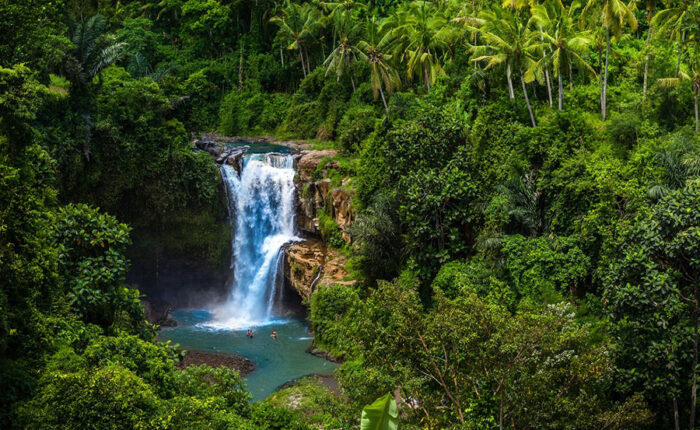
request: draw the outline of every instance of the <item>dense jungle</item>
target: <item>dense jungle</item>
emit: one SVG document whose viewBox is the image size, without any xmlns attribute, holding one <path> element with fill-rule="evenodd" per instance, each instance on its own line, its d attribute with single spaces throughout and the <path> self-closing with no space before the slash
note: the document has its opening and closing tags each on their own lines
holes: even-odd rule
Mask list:
<svg viewBox="0 0 700 430">
<path fill-rule="evenodd" d="M 7 429 L 696 429 L 700 308 L 700 3 L 692 0 L 434 0 L 0 0 L 0 428 Z M 153 288 L 156 277 L 193 277 L 177 303 L 164 298 L 162 306 L 186 307 L 212 283 L 224 284 L 239 227 L 231 229 L 231 212 L 221 145 L 261 140 L 291 148 L 296 234 L 308 240 L 279 251 L 288 290 L 298 293 L 315 354 L 337 362 L 329 385 L 312 376 L 287 383 L 264 398 L 252 398 L 253 384 L 240 369 L 206 363 L 187 365 L 187 348 L 166 339 L 163 322 L 148 315 L 173 287 Z"/>
</svg>

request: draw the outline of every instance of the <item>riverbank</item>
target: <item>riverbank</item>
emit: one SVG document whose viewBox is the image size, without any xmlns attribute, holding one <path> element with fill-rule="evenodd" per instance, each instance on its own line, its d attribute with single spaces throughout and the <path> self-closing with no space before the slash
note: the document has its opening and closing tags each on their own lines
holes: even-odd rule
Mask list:
<svg viewBox="0 0 700 430">
<path fill-rule="evenodd" d="M 283 319 L 275 320 L 269 325 L 254 328 L 256 335 L 252 339 L 247 336 L 245 330 L 221 329 L 213 329 L 206 326 L 213 318 L 208 310 L 176 310 L 171 313 L 178 324 L 174 327 L 164 327 L 160 330 L 159 337 L 177 344 L 183 349 L 190 351 L 202 351 L 216 355 L 205 356 L 194 354 L 191 359 L 197 358 L 202 361 L 191 364 L 210 364 L 209 360 L 216 360 L 214 364 L 225 362 L 232 366 L 237 365 L 236 359 L 226 360 L 220 356 L 245 357 L 254 365 L 254 370 L 246 375 L 246 384 L 255 401 L 263 400 L 283 384 L 310 374 L 331 374 L 339 365 L 307 353 L 312 341 L 312 336 L 305 321 L 301 319 Z M 272 338 L 271 334 L 274 329 L 277 333 L 277 339 Z"/>
<path fill-rule="evenodd" d="M 241 376 L 244 377 L 252 373 L 255 369 L 254 363 L 250 360 L 244 357 L 229 353 L 219 353 L 197 350 L 186 350 L 184 357 L 176 366 L 181 369 L 191 366 L 195 366 L 205 364 L 215 368 L 222 367 L 226 367 L 230 369 L 238 371 Z"/>
</svg>

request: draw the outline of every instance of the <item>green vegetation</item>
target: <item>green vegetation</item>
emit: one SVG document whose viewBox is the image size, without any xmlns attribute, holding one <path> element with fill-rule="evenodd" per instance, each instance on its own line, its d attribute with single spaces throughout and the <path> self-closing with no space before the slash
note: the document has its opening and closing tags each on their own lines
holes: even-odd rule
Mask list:
<svg viewBox="0 0 700 430">
<path fill-rule="evenodd" d="M 399 428 L 604 428 L 608 429 L 697 428 L 697 385 L 700 314 L 700 117 L 700 3 L 686 0 L 623 2 L 618 0 L 469 2 L 385 1 L 368 2 L 184 0 L 6 0 L 0 3 L 0 392 L 0 428 L 226 428 L 285 429 L 357 427 L 363 407 L 390 392 L 397 398 Z M 130 254 L 176 253 L 218 262 L 225 256 L 227 242 L 219 175 L 210 155 L 193 151 L 190 136 L 201 131 L 314 139 L 314 149 L 335 148 L 341 153 L 320 163 L 312 177 L 353 189 L 353 223 L 343 232 L 325 207 L 318 215 L 324 241 L 348 254 L 356 284 L 319 287 L 309 301 L 316 346 L 345 360 L 337 372 L 342 398 L 307 380 L 253 406 L 237 372 L 203 366 L 178 371 L 176 349 L 155 340 L 155 327 L 145 323 L 138 290 L 125 283 Z"/>
</svg>

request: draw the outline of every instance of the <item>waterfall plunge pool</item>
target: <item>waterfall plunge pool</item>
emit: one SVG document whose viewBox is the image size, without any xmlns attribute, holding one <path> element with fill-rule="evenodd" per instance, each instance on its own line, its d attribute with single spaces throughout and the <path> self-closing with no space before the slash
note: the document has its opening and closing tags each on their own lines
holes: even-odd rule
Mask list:
<svg viewBox="0 0 700 430">
<path fill-rule="evenodd" d="M 160 337 L 164 340 L 169 340 L 180 345 L 182 349 L 238 355 L 250 359 L 255 365 L 255 370 L 246 377 L 247 388 L 251 393 L 254 401 L 262 400 L 272 393 L 280 386 L 295 379 L 312 374 L 331 374 L 338 365 L 305 352 L 311 344 L 312 338 L 305 321 L 299 318 L 271 320 L 267 325 L 253 328 L 255 335 L 252 339 L 246 336 L 246 330 L 215 329 L 206 325 L 212 316 L 208 310 L 179 310 L 172 313 L 173 318 L 178 322 L 178 326 L 161 328 Z M 273 329 L 279 334 L 275 341 L 270 335 Z"/>
<path fill-rule="evenodd" d="M 220 168 L 226 191 L 228 213 L 233 233 L 231 271 L 232 277 L 227 298 L 221 302 L 212 304 L 208 309 L 175 311 L 171 314 L 179 326 L 161 329 L 160 337 L 178 344 L 184 349 L 242 356 L 252 361 L 256 369 L 245 379 L 254 401 L 262 400 L 286 382 L 311 374 L 330 374 L 337 365 L 306 352 L 311 344 L 312 338 L 303 319 L 282 317 L 289 314 L 283 276 L 281 272 L 284 253 L 283 244 L 298 240 L 295 215 L 295 194 L 293 158 L 288 149 L 274 144 L 253 144 L 239 142 L 249 148 L 244 157 L 240 173 L 224 163 Z M 253 329 L 256 335 L 251 339 L 246 336 L 246 329 Z M 277 340 L 270 336 L 273 330 L 277 331 Z"/>
</svg>

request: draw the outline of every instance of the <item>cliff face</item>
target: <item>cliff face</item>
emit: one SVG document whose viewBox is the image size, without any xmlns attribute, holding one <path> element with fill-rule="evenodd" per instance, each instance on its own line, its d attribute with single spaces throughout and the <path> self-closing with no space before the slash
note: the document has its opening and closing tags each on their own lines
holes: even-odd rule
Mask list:
<svg viewBox="0 0 700 430">
<path fill-rule="evenodd" d="M 296 163 L 297 173 L 295 179 L 297 191 L 297 226 L 309 239 L 291 244 L 285 251 L 285 276 L 290 286 L 304 299 L 309 299 L 313 291 L 320 285 L 331 285 L 351 283 L 355 281 L 345 281 L 348 275 L 345 269 L 346 259 L 341 252 L 324 246 L 320 240 L 321 232 L 319 228 L 319 214 L 322 209 L 338 226 L 345 241 L 350 243 L 350 237 L 345 231 L 352 221 L 352 197 L 354 193 L 348 186 L 348 180 L 331 180 L 339 167 L 337 162 L 327 160 L 337 155 L 337 151 L 331 150 L 314 151 L 302 150 Z"/>
<path fill-rule="evenodd" d="M 354 192 L 347 187 L 348 181 L 344 179 L 338 187 L 332 187 L 332 180 L 328 177 L 330 171 L 338 169 L 338 164 L 332 161 L 326 163 L 319 172 L 319 166 L 327 159 L 332 157 L 338 153 L 332 150 L 324 150 L 322 151 L 302 151 L 297 163 L 298 174 L 295 179 L 297 188 L 297 220 L 299 229 L 308 234 L 316 237 L 320 236 L 318 216 L 320 210 L 324 210 L 336 223 L 343 233 L 343 237 L 346 242 L 351 241 L 345 230 L 352 220 L 352 206 L 351 202 Z"/>
<path fill-rule="evenodd" d="M 346 281 L 348 275 L 345 269 L 346 259 L 339 251 L 331 249 L 325 249 L 320 241 L 314 239 L 293 243 L 285 249 L 285 262 L 284 273 L 289 286 L 295 290 L 303 299 L 308 300 L 315 289 L 322 285 L 351 284 L 355 281 Z"/>
</svg>

